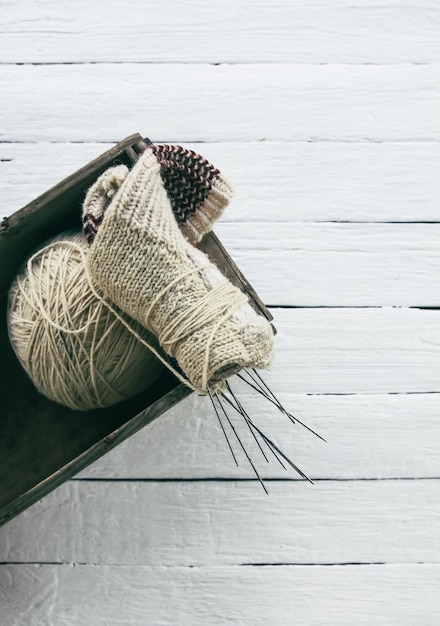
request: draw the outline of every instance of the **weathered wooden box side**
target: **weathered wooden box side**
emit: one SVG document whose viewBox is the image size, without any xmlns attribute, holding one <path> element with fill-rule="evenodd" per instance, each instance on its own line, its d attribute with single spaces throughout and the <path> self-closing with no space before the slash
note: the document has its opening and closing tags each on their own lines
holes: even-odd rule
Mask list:
<svg viewBox="0 0 440 626">
<path fill-rule="evenodd" d="M 81 206 L 87 189 L 106 168 L 117 163 L 132 165 L 145 145 L 140 134 L 133 134 L 2 222 L 0 229 L 0 351 L 1 359 L 0 400 L 0 525 L 6 522 L 177 403 L 192 392 L 165 369 L 153 387 L 133 398 L 110 408 L 86 412 L 74 411 L 51 401 L 39 394 L 21 367 L 10 345 L 7 330 L 7 293 L 12 280 L 31 252 L 49 238 L 63 231 L 81 226 Z M 252 305 L 270 320 L 271 315 L 213 233 L 205 237 L 200 246 L 225 275 L 248 294 Z"/>
</svg>

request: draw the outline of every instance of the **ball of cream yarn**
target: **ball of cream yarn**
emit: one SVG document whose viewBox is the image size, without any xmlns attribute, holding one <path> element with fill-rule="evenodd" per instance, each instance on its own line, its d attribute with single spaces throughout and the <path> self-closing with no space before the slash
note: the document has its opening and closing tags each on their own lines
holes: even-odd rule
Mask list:
<svg viewBox="0 0 440 626">
<path fill-rule="evenodd" d="M 153 383 L 162 369 L 161 363 L 118 318 L 115 314 L 92 290 L 86 270 L 87 244 L 81 234 L 66 233 L 54 239 L 31 257 L 22 273 L 17 276 L 9 292 L 8 330 L 11 343 L 19 360 L 38 390 L 47 397 L 73 409 L 84 411 L 113 405 L 135 395 Z M 148 343 L 149 332 L 125 314 L 117 312 L 137 334 Z"/>
</svg>

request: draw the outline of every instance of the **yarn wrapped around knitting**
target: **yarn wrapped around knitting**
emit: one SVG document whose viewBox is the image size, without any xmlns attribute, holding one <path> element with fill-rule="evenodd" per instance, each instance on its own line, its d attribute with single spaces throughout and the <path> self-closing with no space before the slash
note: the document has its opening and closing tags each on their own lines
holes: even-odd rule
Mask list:
<svg viewBox="0 0 440 626">
<path fill-rule="evenodd" d="M 93 240 L 87 260 L 89 270 L 94 286 L 101 294 L 153 333 L 166 353 L 178 362 L 174 372 L 189 386 L 202 393 L 222 385 L 225 378 L 245 367 L 265 368 L 269 366 L 273 356 L 273 331 L 267 320 L 253 310 L 244 294 L 224 277 L 202 252 L 196 249 L 181 232 L 161 175 L 161 167 L 153 148 L 148 148 L 126 176 L 108 205 Z M 97 187 L 91 186 L 84 203 L 84 214 L 88 213 L 96 198 Z"/>
<path fill-rule="evenodd" d="M 70 408 L 83 411 L 110 406 L 132 397 L 152 384 L 163 370 L 163 366 L 144 344 L 150 342 L 150 334 L 142 325 L 131 320 L 126 314 L 106 305 L 94 292 L 90 284 L 86 264 L 89 248 L 82 234 L 64 233 L 46 244 L 29 259 L 24 269 L 16 278 L 9 292 L 8 330 L 11 343 L 20 362 L 38 390 L 47 397 Z"/>
</svg>

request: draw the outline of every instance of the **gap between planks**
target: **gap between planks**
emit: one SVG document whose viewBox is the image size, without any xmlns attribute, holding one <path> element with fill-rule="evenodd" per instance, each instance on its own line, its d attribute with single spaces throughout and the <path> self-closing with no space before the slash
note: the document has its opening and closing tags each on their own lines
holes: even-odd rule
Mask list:
<svg viewBox="0 0 440 626">
<path fill-rule="evenodd" d="M 233 567 L 247 568 L 258 567 L 256 568 L 273 567 L 360 567 L 371 566 L 405 567 L 409 565 L 425 566 L 439 565 L 440 561 L 411 561 L 395 563 L 383 561 L 354 561 L 349 562 L 319 563 L 284 562 L 250 563 L 241 563 L 229 565 L 225 564 L 213 566 L 209 564 L 203 565 L 198 564 L 180 565 L 140 565 L 118 564 L 116 563 L 111 565 L 112 568 L 131 568 L 135 567 L 144 568 L 177 569 L 186 570 L 191 569 L 198 570 L 218 568 L 219 569 L 225 569 Z M 102 568 L 107 566 L 97 562 L 92 563 L 76 561 L 0 561 L 0 566 L 38 566 L 42 565 L 63 566 L 77 567 Z"/>
<path fill-rule="evenodd" d="M 351 61 L 327 61 L 319 62 L 294 60 L 296 61 L 288 60 L 283 61 L 279 60 L 269 61 L 262 60 L 224 61 L 182 61 L 176 60 L 162 61 L 111 60 L 101 61 L 58 61 L 36 62 L 28 61 L 4 62 L 0 61 L 0 66 L 97 66 L 120 65 L 163 66 L 171 65 L 192 66 L 246 66 L 283 65 L 310 66 L 335 66 L 333 65 L 390 67 L 401 66 L 429 66 L 436 65 L 436 62 L 401 61 L 391 62 Z"/>
<path fill-rule="evenodd" d="M 235 141 L 231 138 L 201 139 L 182 138 L 178 139 L 171 137 L 154 137 L 155 143 L 175 143 L 177 140 L 179 143 L 203 145 L 228 144 L 234 143 L 239 144 L 313 144 L 317 143 L 334 144 L 430 144 L 436 144 L 440 143 L 440 139 L 434 138 L 394 138 L 380 139 L 368 137 L 361 137 L 340 139 L 324 137 L 315 137 L 306 139 L 302 138 L 289 138 L 284 140 L 280 138 L 268 139 L 242 138 Z M 0 145 L 39 145 L 68 145 L 72 144 L 77 145 L 91 145 L 112 146 L 121 140 L 121 137 L 113 139 L 101 140 L 24 140 L 16 139 L 12 140 L 0 139 Z"/>
<path fill-rule="evenodd" d="M 69 482 L 136 483 L 195 483 L 199 482 L 206 483 L 210 482 L 214 483 L 227 482 L 232 483 L 259 482 L 257 478 L 249 477 L 200 477 L 178 478 L 144 478 L 140 477 L 120 478 L 112 477 L 108 478 L 100 477 L 73 477 Z M 440 480 L 440 476 L 428 476 L 424 477 L 364 477 L 342 478 L 319 478 L 313 477 L 313 483 L 326 482 L 330 483 L 337 482 L 375 482 L 398 481 L 402 482 L 407 481 L 433 481 Z M 264 483 L 278 483 L 307 482 L 303 479 L 290 477 L 282 478 L 276 478 L 264 477 Z"/>
</svg>

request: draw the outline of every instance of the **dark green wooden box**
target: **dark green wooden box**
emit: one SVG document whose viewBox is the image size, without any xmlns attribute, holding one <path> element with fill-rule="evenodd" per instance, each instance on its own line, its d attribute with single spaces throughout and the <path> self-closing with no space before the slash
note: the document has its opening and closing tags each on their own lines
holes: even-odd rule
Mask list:
<svg viewBox="0 0 440 626">
<path fill-rule="evenodd" d="M 38 393 L 18 362 L 9 343 L 7 328 L 7 293 L 12 280 L 33 249 L 50 237 L 71 228 L 79 228 L 81 224 L 81 206 L 87 189 L 106 168 L 117 162 L 132 166 L 145 145 L 141 135 L 135 134 L 125 139 L 8 218 L 4 219 L 0 227 L 0 353 L 1 357 L 0 394 L 0 525 L 16 515 L 180 401 L 191 392 L 166 369 L 152 388 L 130 400 L 110 408 L 86 412 L 73 411 L 47 399 Z M 249 295 L 251 304 L 270 320 L 271 315 L 228 255 L 214 234 L 205 237 L 200 246 L 227 277 Z"/>
</svg>

